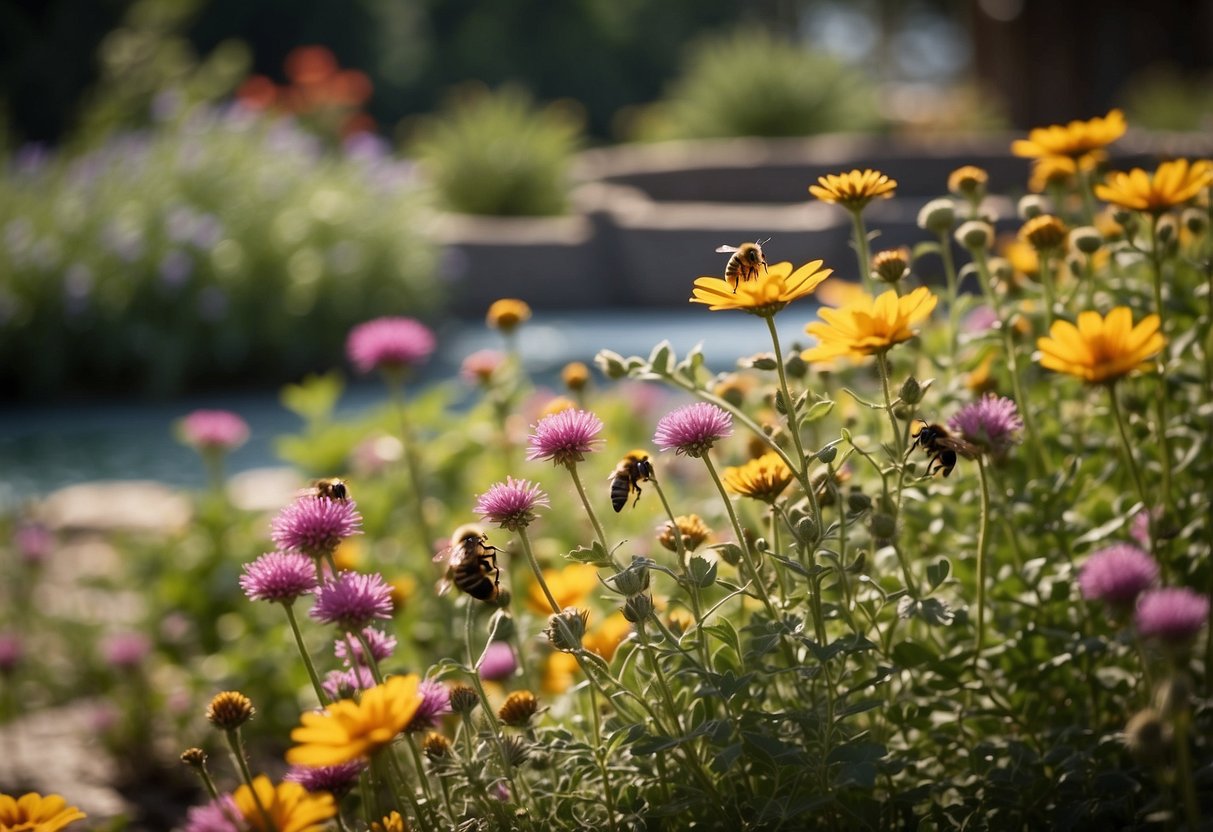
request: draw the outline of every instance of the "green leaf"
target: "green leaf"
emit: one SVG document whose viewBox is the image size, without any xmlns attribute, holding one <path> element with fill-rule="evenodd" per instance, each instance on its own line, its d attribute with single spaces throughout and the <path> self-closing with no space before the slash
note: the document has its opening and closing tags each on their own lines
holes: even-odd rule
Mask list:
<svg viewBox="0 0 1213 832">
<path fill-rule="evenodd" d="M 723 618 L 718 618 L 717 622 L 706 626 L 702 627 L 702 631 L 716 637 L 719 640 L 733 649 L 736 655 L 740 656 L 742 651 L 739 636 L 731 622 Z"/>
<path fill-rule="evenodd" d="M 1078 545 L 1082 545 L 1099 542 L 1107 538 L 1124 526 L 1126 515 L 1119 515 L 1111 520 L 1085 533 L 1074 540 L 1074 544 Z"/>
<path fill-rule="evenodd" d="M 697 555 L 691 558 L 688 565 L 688 571 L 692 582 L 699 588 L 707 588 L 713 585 L 716 581 L 718 569 L 718 565 L 715 561 L 711 561 Z"/>
<path fill-rule="evenodd" d="M 928 647 L 919 643 L 911 641 L 902 641 L 892 649 L 892 658 L 901 668 L 912 668 L 935 662 L 938 658 L 937 654 Z"/>
<path fill-rule="evenodd" d="M 862 762 L 874 763 L 884 758 L 888 753 L 887 749 L 883 744 L 871 742 L 853 742 L 837 746 L 831 750 L 827 757 L 827 763 Z"/>
<path fill-rule="evenodd" d="M 653 348 L 648 361 L 651 372 L 661 375 L 668 375 L 670 363 L 674 358 L 672 347 L 668 340 L 663 340 Z"/>
<path fill-rule="evenodd" d="M 946 558 L 942 558 L 934 564 L 928 566 L 926 572 L 929 585 L 931 590 L 938 588 L 947 578 L 950 572 L 950 563 Z"/>
<path fill-rule="evenodd" d="M 328 422 L 343 391 L 344 383 L 340 373 L 333 371 L 322 375 L 310 375 L 298 384 L 289 384 L 283 387 L 280 393 L 280 401 L 284 407 L 309 423 Z"/>
<path fill-rule="evenodd" d="M 828 400 L 819 401 L 810 406 L 802 419 L 802 423 L 806 424 L 818 421 L 828 415 L 833 409 L 835 405 L 835 401 L 827 399 Z"/>
<path fill-rule="evenodd" d="M 563 555 L 566 559 L 581 563 L 586 563 L 601 567 L 607 567 L 611 565 L 610 557 L 603 547 L 596 541 L 591 547 L 578 547 Z"/>
<path fill-rule="evenodd" d="M 938 242 L 924 241 L 915 245 L 912 250 L 912 260 L 916 261 L 927 254 L 940 254 L 942 250 Z"/>
</svg>

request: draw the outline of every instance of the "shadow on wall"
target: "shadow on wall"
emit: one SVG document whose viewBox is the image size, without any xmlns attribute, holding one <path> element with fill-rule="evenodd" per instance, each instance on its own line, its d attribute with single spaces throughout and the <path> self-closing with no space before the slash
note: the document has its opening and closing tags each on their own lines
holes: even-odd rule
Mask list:
<svg viewBox="0 0 1213 832">
<path fill-rule="evenodd" d="M 431 233 L 446 248 L 441 273 L 449 286 L 450 308 L 454 314 L 475 317 L 498 296 L 517 296 L 542 309 L 666 307 L 686 304 L 694 277 L 722 273 L 727 257 L 715 253 L 716 246 L 772 237 L 766 249 L 769 262 L 822 260 L 842 278 L 857 280 L 849 216 L 843 209 L 811 199 L 806 188 L 821 175 L 874 166 L 899 182 L 894 199 L 876 201 L 865 212 L 869 227 L 881 230 L 873 250 L 913 244 L 926 239 L 915 223 L 919 209 L 929 200 L 946 194 L 947 175 L 961 165 L 974 164 L 988 170 L 990 192 L 1007 195 L 988 202 L 1004 231 L 1017 227 L 1012 199 L 1023 193 L 1029 170 L 1029 161 L 1009 155 L 1012 135 L 951 138 L 897 138 L 836 135 L 803 139 L 775 140 L 746 139 L 625 146 L 586 152 L 579 158 L 572 215 L 552 218 L 494 218 L 447 214 L 437 219 Z M 1126 136 L 1111 159 L 1114 167 L 1153 166 L 1160 157 L 1211 153 L 1213 139 L 1183 134 Z"/>
</svg>

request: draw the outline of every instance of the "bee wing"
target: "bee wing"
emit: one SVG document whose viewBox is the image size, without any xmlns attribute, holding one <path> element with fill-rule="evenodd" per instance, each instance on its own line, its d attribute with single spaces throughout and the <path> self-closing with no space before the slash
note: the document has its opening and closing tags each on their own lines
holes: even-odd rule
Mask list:
<svg viewBox="0 0 1213 832">
<path fill-rule="evenodd" d="M 432 558 L 432 562 L 438 563 L 443 562 L 449 562 L 454 551 L 453 547 L 448 547 L 437 554 Z"/>
<path fill-rule="evenodd" d="M 980 455 L 980 449 L 976 446 L 964 440 L 953 437 L 942 437 L 937 440 L 938 444 L 951 450 L 969 459 L 974 459 Z"/>
<path fill-rule="evenodd" d="M 722 245 L 714 250 L 718 253 L 728 253 L 737 252 L 739 249 L 736 247 L 728 245 Z"/>
</svg>

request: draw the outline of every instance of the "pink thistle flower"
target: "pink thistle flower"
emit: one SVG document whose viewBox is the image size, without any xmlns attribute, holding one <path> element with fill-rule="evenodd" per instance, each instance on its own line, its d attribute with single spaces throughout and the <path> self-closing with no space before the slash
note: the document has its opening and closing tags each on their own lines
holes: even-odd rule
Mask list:
<svg viewBox="0 0 1213 832">
<path fill-rule="evenodd" d="M 102 651 L 105 661 L 111 666 L 119 670 L 135 668 L 143 663 L 151 652 L 152 646 L 150 639 L 144 634 L 136 632 L 126 632 L 112 635 L 105 639 L 102 646 Z"/>
<path fill-rule="evenodd" d="M 487 681 L 500 681 L 512 677 L 517 670 L 518 664 L 512 648 L 506 641 L 495 641 L 488 645 L 478 669 L 480 677 Z"/>
<path fill-rule="evenodd" d="M 17 634 L 0 632 L 0 674 L 7 674 L 12 672 L 20 663 L 24 656 L 24 643 Z"/>
<path fill-rule="evenodd" d="M 26 564 L 33 565 L 40 564 L 48 558 L 54 547 L 55 541 L 54 534 L 44 526 L 38 523 L 28 522 L 18 526 L 13 535 L 13 542 L 22 559 Z"/>
<path fill-rule="evenodd" d="M 548 496 L 538 485 L 525 480 L 516 480 L 508 476 L 506 482 L 493 484 L 486 492 L 478 497 L 474 511 L 484 519 L 510 531 L 516 531 L 529 525 L 535 517 L 535 509 L 541 506 L 546 508 L 550 505 Z"/>
<path fill-rule="evenodd" d="M 1141 508 L 1132 517 L 1129 527 L 1129 535 L 1143 548 L 1150 548 L 1150 530 L 1151 518 L 1156 524 L 1163 516 L 1163 512 L 1160 506 L 1152 510 Z"/>
<path fill-rule="evenodd" d="M 1137 599 L 1138 595 L 1158 580 L 1159 566 L 1149 554 L 1129 544 L 1115 544 L 1092 553 L 1080 569 L 1078 581 L 1082 594 L 1087 600 L 1097 600 L 1117 606 L 1128 607 Z"/>
<path fill-rule="evenodd" d="M 248 424 L 238 415 L 229 411 L 200 409 L 192 412 L 182 419 L 178 426 L 181 441 L 201 451 L 224 452 L 232 450 L 242 445 L 247 441 L 249 434 Z"/>
<path fill-rule="evenodd" d="M 289 604 L 301 596 L 315 591 L 317 580 L 314 562 L 305 555 L 292 552 L 272 552 L 261 555 L 254 562 L 245 564 L 239 582 L 242 589 L 249 599 Z"/>
<path fill-rule="evenodd" d="M 965 318 L 961 327 L 964 332 L 977 334 L 987 332 L 999 324 L 999 317 L 993 308 L 987 305 L 974 308 Z"/>
<path fill-rule="evenodd" d="M 732 435 L 732 416 L 714 404 L 701 402 L 682 407 L 667 414 L 659 420 L 652 440 L 663 451 L 674 449 L 676 453 L 698 458 L 703 456 L 720 439 Z"/>
<path fill-rule="evenodd" d="M 1138 601 L 1135 619 L 1136 628 L 1142 636 L 1156 639 L 1174 645 L 1182 645 L 1197 635 L 1205 625 L 1209 614 L 1209 599 L 1203 595 L 1186 588 L 1166 587 L 1145 592 Z"/>
<path fill-rule="evenodd" d="M 470 384 L 481 385 L 488 385 L 505 360 L 504 354 L 496 350 L 484 349 L 472 353 L 463 360 L 460 370 L 460 377 Z"/>
<path fill-rule="evenodd" d="M 361 759 L 341 764 L 321 767 L 292 766 L 284 776 L 282 780 L 299 783 L 308 793 L 321 792 L 330 792 L 338 799 L 348 793 L 357 783 L 360 776 L 366 765 Z"/>
<path fill-rule="evenodd" d="M 379 368 L 396 371 L 412 368 L 423 364 L 435 350 L 435 338 L 430 329 L 415 319 L 402 317 L 381 317 L 356 326 L 349 333 L 346 344 L 348 358 L 359 372 L 366 373 Z"/>
<path fill-rule="evenodd" d="M 1023 429 L 1023 423 L 1018 414 L 1016 403 L 1012 399 L 988 393 L 979 400 L 965 405 L 949 420 L 949 427 L 964 439 L 996 457 L 1001 456 L 1019 441 L 1018 432 Z"/>
<path fill-rule="evenodd" d="M 362 665 L 358 665 L 346 670 L 333 670 L 328 672 L 322 684 L 324 690 L 333 700 L 352 699 L 357 692 L 375 687 L 377 683 L 369 667 Z"/>
<path fill-rule="evenodd" d="M 362 630 L 363 636 L 370 648 L 371 654 L 376 662 L 381 662 L 391 657 L 397 645 L 396 638 L 374 627 L 367 627 Z M 347 634 L 334 642 L 334 654 L 347 666 L 368 664 L 364 657 L 364 649 L 361 642 L 351 634 Z"/>
<path fill-rule="evenodd" d="M 188 812 L 183 832 L 241 832 L 241 827 L 238 822 L 243 816 L 230 795 L 224 795 L 209 803 L 190 808 Z"/>
<path fill-rule="evenodd" d="M 361 533 L 360 528 L 362 519 L 353 500 L 335 500 L 321 496 L 306 496 L 283 508 L 271 522 L 271 538 L 283 551 L 296 551 L 317 558 L 334 551 L 341 541 L 352 535 Z"/>
<path fill-rule="evenodd" d="M 373 620 L 389 618 L 392 612 L 391 588 L 378 573 L 364 574 L 344 570 L 334 578 L 322 585 L 317 594 L 317 599 L 309 614 L 321 622 L 335 624 L 347 631 L 361 630 Z"/>
<path fill-rule="evenodd" d="M 603 424 L 597 416 L 589 411 L 570 409 L 551 414 L 543 418 L 533 427 L 526 460 L 550 460 L 555 464 L 569 465 L 583 460 L 585 454 L 596 450 L 596 445 L 602 441 L 595 438 L 603 428 Z"/>
<path fill-rule="evenodd" d="M 407 727 L 407 731 L 419 731 L 431 729 L 436 726 L 440 717 L 452 712 L 449 689 L 439 681 L 428 679 L 420 681 L 418 692 L 422 697 L 422 701 Z"/>
</svg>

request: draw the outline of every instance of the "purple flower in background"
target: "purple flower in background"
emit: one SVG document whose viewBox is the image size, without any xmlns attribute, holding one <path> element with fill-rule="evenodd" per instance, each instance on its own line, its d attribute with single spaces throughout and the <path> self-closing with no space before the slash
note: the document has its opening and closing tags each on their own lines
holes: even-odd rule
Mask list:
<svg viewBox="0 0 1213 832">
<path fill-rule="evenodd" d="M 24 644 L 20 637 L 14 633 L 0 632 L 0 674 L 7 674 L 12 672 L 20 663 L 24 656 Z"/>
<path fill-rule="evenodd" d="M 472 353 L 465 357 L 461 364 L 460 373 L 461 378 L 470 384 L 488 385 L 494 375 L 505 362 L 505 355 L 498 350 L 484 349 Z"/>
<path fill-rule="evenodd" d="M 358 691 L 370 689 L 377 684 L 369 667 L 359 665 L 343 671 L 339 670 L 329 671 L 322 683 L 322 687 L 331 698 L 336 700 L 352 698 Z"/>
<path fill-rule="evenodd" d="M 229 451 L 244 444 L 250 434 L 248 424 L 238 415 L 229 411 L 200 409 L 188 414 L 179 424 L 179 434 L 183 442 L 202 451 Z"/>
<path fill-rule="evenodd" d="M 284 776 L 283 780 L 301 784 L 309 792 L 329 792 L 338 798 L 345 796 L 357 783 L 359 778 L 366 765 L 361 759 L 337 765 L 320 767 L 292 766 Z"/>
<path fill-rule="evenodd" d="M 401 370 L 418 366 L 424 363 L 435 350 L 435 339 L 433 333 L 424 325 L 415 319 L 400 317 L 381 317 L 356 326 L 349 333 L 346 344 L 348 358 L 359 372 L 366 373 L 376 369 Z"/>
<path fill-rule="evenodd" d="M 192 274 L 194 265 L 193 259 L 180 249 L 171 249 L 162 257 L 158 267 L 159 276 L 164 286 L 173 289 L 181 287 L 189 278 Z"/>
<path fill-rule="evenodd" d="M 440 717 L 451 712 L 450 694 L 448 688 L 439 681 L 428 679 L 420 681 L 418 691 L 422 697 L 422 701 L 408 726 L 408 730 L 413 731 L 427 730 L 436 726 Z"/>
<path fill-rule="evenodd" d="M 31 565 L 38 565 L 47 559 L 53 550 L 55 543 L 55 537 L 49 529 L 39 523 L 27 522 L 18 526 L 13 535 L 13 544 L 24 562 Z"/>
<path fill-rule="evenodd" d="M 1134 546 L 1127 544 L 1115 544 L 1095 552 L 1088 557 L 1081 568 L 1078 579 L 1079 586 L 1084 598 L 1124 607 L 1131 605 L 1143 591 L 1157 581 L 1160 568 L 1149 554 Z"/>
<path fill-rule="evenodd" d="M 151 640 L 145 635 L 137 632 L 127 632 L 112 635 L 105 639 L 102 645 L 102 651 L 105 661 L 111 666 L 117 669 L 130 669 L 138 666 L 144 662 L 152 650 Z"/>
<path fill-rule="evenodd" d="M 1182 645 L 1197 635 L 1206 623 L 1209 612 L 1209 599 L 1203 595 L 1186 588 L 1167 587 L 1148 591 L 1142 595 L 1138 602 L 1135 618 L 1136 628 L 1142 636 L 1155 639 L 1175 645 Z"/>
<path fill-rule="evenodd" d="M 241 827 L 236 823 L 242 816 L 231 796 L 225 795 L 205 805 L 189 808 L 183 832 L 241 832 Z"/>
<path fill-rule="evenodd" d="M 506 482 L 493 484 L 486 492 L 478 497 L 474 511 L 485 519 L 511 531 L 526 527 L 534 519 L 536 507 L 549 507 L 549 498 L 538 485 L 525 480 L 516 480 L 508 476 Z"/>
<path fill-rule="evenodd" d="M 676 453 L 698 458 L 703 456 L 718 440 L 732 434 L 732 417 L 718 406 L 703 401 L 682 407 L 667 414 L 659 420 L 652 440 L 663 451 L 674 449 Z"/>
<path fill-rule="evenodd" d="M 992 307 L 984 305 L 972 310 L 965 318 L 962 324 L 962 331 L 969 333 L 981 333 L 989 331 L 999 323 L 998 315 Z"/>
<path fill-rule="evenodd" d="M 1019 441 L 1018 432 L 1024 428 L 1014 400 L 988 393 L 979 400 L 963 406 L 949 421 L 949 427 L 967 441 L 995 456 L 1002 456 L 1013 445 Z"/>
<path fill-rule="evenodd" d="M 378 573 L 364 574 L 344 570 L 331 580 L 322 585 L 317 594 L 316 602 L 309 614 L 321 622 L 335 624 L 348 631 L 361 629 L 376 619 L 390 618 L 393 608 L 391 597 L 391 588 Z"/>
<path fill-rule="evenodd" d="M 396 638 L 374 627 L 367 627 L 362 630 L 363 636 L 370 648 L 372 656 L 376 662 L 381 662 L 391 657 L 397 645 Z M 334 642 L 334 653 L 347 667 L 354 664 L 365 665 L 364 652 L 361 642 L 352 634 L 348 634 L 338 639 Z"/>
<path fill-rule="evenodd" d="M 271 522 L 271 538 L 281 550 L 301 552 L 312 557 L 320 557 L 335 550 L 343 539 L 359 533 L 362 520 L 354 500 L 335 500 L 320 496 L 304 496 L 282 509 Z"/>
<path fill-rule="evenodd" d="M 314 562 L 303 554 L 292 552 L 273 552 L 264 554 L 251 563 L 244 564 L 239 583 L 249 600 L 260 600 L 288 604 L 315 589 L 317 580 Z"/>
<path fill-rule="evenodd" d="M 512 648 L 506 641 L 494 641 L 486 647 L 478 670 L 481 678 L 487 681 L 500 681 L 512 677 L 517 670 L 518 664 Z"/>
<path fill-rule="evenodd" d="M 548 415 L 533 426 L 526 460 L 550 460 L 555 464 L 569 464 L 582 461 L 585 454 L 593 452 L 602 440 L 596 438 L 603 428 L 601 420 L 592 412 L 575 409 L 569 409 Z"/>
</svg>

